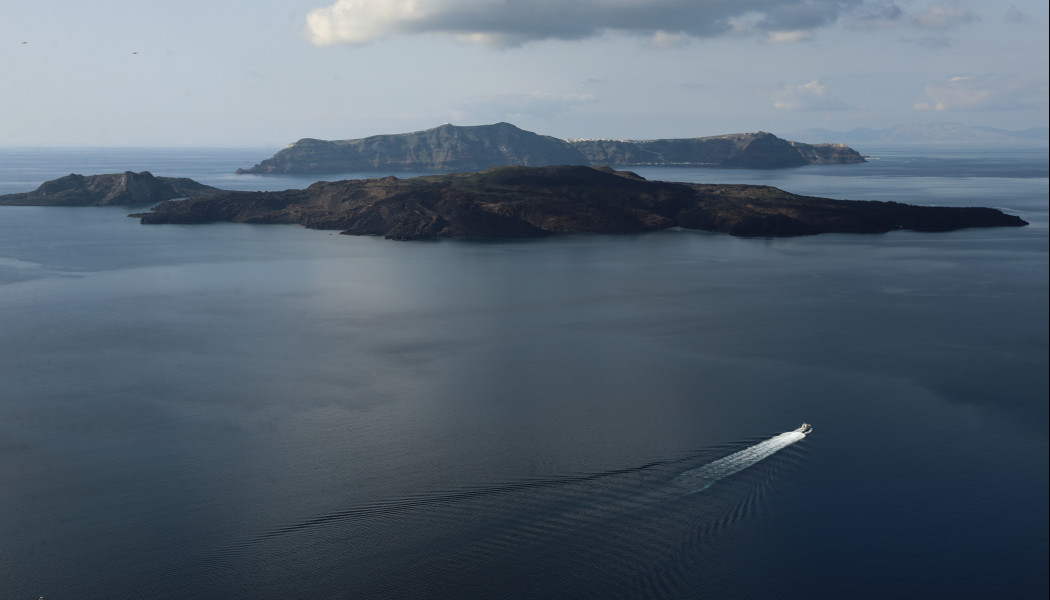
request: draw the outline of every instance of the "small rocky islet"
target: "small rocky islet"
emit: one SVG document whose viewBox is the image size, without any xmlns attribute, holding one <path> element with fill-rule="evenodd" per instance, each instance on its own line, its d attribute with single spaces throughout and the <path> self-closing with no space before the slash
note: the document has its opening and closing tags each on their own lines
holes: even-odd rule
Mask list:
<svg viewBox="0 0 1050 600">
<path fill-rule="evenodd" d="M 158 177 L 147 171 L 137 173 L 127 171 L 122 173 L 91 175 L 71 174 L 44 182 L 35 190 L 29 192 L 0 195 L 0 206 L 134 206 L 150 205 L 166 200 L 217 193 L 223 191 L 188 178 Z"/>
</svg>

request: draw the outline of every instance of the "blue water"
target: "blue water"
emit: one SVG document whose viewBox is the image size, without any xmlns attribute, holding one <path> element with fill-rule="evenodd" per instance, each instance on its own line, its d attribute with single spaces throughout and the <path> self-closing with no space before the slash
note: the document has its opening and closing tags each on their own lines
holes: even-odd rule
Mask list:
<svg viewBox="0 0 1050 600">
<path fill-rule="evenodd" d="M 806 194 L 936 204 L 995 206 L 1024 217 L 1032 226 L 935 234 L 831 235 L 767 241 L 681 230 L 629 236 L 574 235 L 541 240 L 397 242 L 276 225 L 141 226 L 120 208 L 0 207 L 0 598 L 753 598 L 757 597 L 922 598 L 1044 597 L 1048 587 L 1048 171 L 1046 149 L 986 152 L 883 148 L 870 164 L 775 171 L 636 169 L 650 179 L 763 183 Z M 314 179 L 231 175 L 273 153 L 273 149 L 0 149 L 0 193 L 24 191 L 69 172 L 150 171 L 236 189 L 302 188 Z M 750 464 L 731 457 L 807 421 L 814 433 Z M 682 484 L 699 473 L 706 477 L 702 491 Z"/>
</svg>

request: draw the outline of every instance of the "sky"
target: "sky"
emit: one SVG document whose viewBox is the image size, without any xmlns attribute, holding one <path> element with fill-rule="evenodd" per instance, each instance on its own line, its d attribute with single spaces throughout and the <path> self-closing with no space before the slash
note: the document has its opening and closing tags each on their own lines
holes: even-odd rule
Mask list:
<svg viewBox="0 0 1050 600">
<path fill-rule="evenodd" d="M 817 127 L 841 131 L 916 123 L 957 123 L 1015 129 L 1048 126 L 1048 13 L 1045 1 L 905 0 L 109 0 L 0 0 L 0 146 L 170 146 L 281 147 L 302 138 L 344 139 L 421 130 L 447 123 L 473 125 L 507 121 L 530 131 L 562 138 L 676 138 L 761 130 L 780 133 Z"/>
</svg>

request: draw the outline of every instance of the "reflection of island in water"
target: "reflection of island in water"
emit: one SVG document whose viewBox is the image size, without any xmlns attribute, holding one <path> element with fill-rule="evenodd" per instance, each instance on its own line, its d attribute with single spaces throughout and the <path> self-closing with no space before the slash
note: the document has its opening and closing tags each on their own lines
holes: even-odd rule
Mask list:
<svg viewBox="0 0 1050 600">
<path fill-rule="evenodd" d="M 252 223 L 296 223 L 315 229 L 338 230 L 351 235 L 379 235 L 401 240 L 437 237 L 531 237 L 567 232 L 630 233 L 679 227 L 747 236 L 788 236 L 835 232 L 881 233 L 893 230 L 944 231 L 970 227 L 1022 226 L 1026 221 L 987 207 L 924 207 L 891 202 L 848 201 L 802 196 L 765 186 L 717 184 L 697 184 L 649 181 L 629 172 L 582 166 L 552 166 L 548 167 L 501 167 L 473 173 L 315 183 L 306 189 L 275 192 L 228 192 L 182 201 L 163 202 L 147 213 L 134 214 L 145 224 L 179 223 L 183 224 L 225 221 Z"/>
</svg>

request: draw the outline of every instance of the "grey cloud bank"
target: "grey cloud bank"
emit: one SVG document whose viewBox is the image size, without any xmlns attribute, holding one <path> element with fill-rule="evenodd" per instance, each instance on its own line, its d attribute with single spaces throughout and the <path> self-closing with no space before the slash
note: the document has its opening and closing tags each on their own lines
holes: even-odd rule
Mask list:
<svg viewBox="0 0 1050 600">
<path fill-rule="evenodd" d="M 910 16 L 894 3 L 850 0 L 580 0 L 569 2 L 558 0 L 521 0 L 514 2 L 495 0 L 339 0 L 333 4 L 311 11 L 307 19 L 310 40 L 317 45 L 362 44 L 397 35 L 430 33 L 447 34 L 464 41 L 506 46 L 548 39 L 575 40 L 598 36 L 608 31 L 617 31 L 651 37 L 658 41 L 671 36 L 706 38 L 730 35 L 764 35 L 771 41 L 796 41 L 810 37 L 812 31 L 846 18 L 858 23 L 909 24 L 925 28 L 943 29 L 975 19 L 970 9 L 948 4 L 931 6 Z"/>
</svg>

